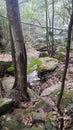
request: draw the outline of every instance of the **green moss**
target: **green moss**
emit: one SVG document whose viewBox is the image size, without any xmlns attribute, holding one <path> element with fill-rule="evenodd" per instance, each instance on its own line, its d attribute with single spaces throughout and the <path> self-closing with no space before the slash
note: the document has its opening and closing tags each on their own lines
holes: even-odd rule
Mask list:
<svg viewBox="0 0 73 130">
<path fill-rule="evenodd" d="M 19 121 L 17 117 L 13 115 L 9 115 L 11 116 L 7 116 L 11 119 L 7 121 L 5 121 L 4 126 L 5 127 L 9 128 L 7 129 L 10 130 L 22 130 L 27 128 L 27 130 L 28 130 L 29 127 L 25 125 L 20 121 Z"/>
<path fill-rule="evenodd" d="M 28 91 L 31 101 L 32 100 L 37 98 L 37 94 L 31 89 L 28 87 L 27 91 Z"/>
<path fill-rule="evenodd" d="M 39 112 L 31 112 L 33 118 L 36 118 L 34 117 L 39 118 L 41 117 L 41 113 Z"/>
<path fill-rule="evenodd" d="M 17 115 L 23 114 L 24 115 L 25 115 L 31 112 L 33 110 L 28 108 L 26 109 L 20 109 L 17 111 Z"/>
<path fill-rule="evenodd" d="M 46 123 L 50 122 L 48 123 L 50 123 L 53 117 L 52 114 L 52 112 L 50 112 L 47 114 Z"/>
<path fill-rule="evenodd" d="M 37 66 L 41 65 L 43 63 L 38 59 L 34 60 L 33 60 L 29 63 L 31 64 L 28 64 L 27 74 L 28 72 L 28 74 L 34 72 L 32 71 L 36 70 Z M 36 66 L 36 67 L 35 68 L 35 66 Z"/>
<path fill-rule="evenodd" d="M 42 71 L 51 71 L 55 69 L 58 64 L 58 60 L 54 58 L 46 57 L 42 57 L 44 58 L 39 58 L 39 59 L 42 63 L 42 64 L 38 66 L 38 70 L 39 72 Z"/>
<path fill-rule="evenodd" d="M 46 119 L 45 128 L 45 129 L 50 130 L 56 130 L 55 126 L 56 128 L 56 124 L 54 120 L 53 119 L 52 112 L 51 112 L 49 113 L 48 114 Z"/>
<path fill-rule="evenodd" d="M 27 72 L 28 74 L 31 73 L 36 69 L 35 66 L 37 67 L 37 66 L 42 64 L 42 62 L 38 59 L 34 60 L 33 60 L 29 63 L 31 64 L 28 64 L 27 68 Z M 14 68 L 15 67 L 12 66 L 8 67 L 6 71 L 9 73 L 13 73 L 14 72 Z"/>
<path fill-rule="evenodd" d="M 7 72 L 12 73 L 10 72 L 14 72 L 14 68 L 15 67 L 11 66 L 7 68 Z"/>
<path fill-rule="evenodd" d="M 36 104 L 36 108 L 39 108 L 45 105 L 45 102 L 46 101 L 42 100 L 40 101 Z"/>
<path fill-rule="evenodd" d="M 18 125 L 17 118 L 15 116 L 11 116 L 10 120 L 5 123 L 5 127 L 6 127 L 10 130 L 17 127 Z"/>
<path fill-rule="evenodd" d="M 61 107 L 64 108 L 68 106 L 73 100 L 73 91 L 71 90 L 69 91 L 64 91 L 64 93 L 61 103 Z"/>
</svg>

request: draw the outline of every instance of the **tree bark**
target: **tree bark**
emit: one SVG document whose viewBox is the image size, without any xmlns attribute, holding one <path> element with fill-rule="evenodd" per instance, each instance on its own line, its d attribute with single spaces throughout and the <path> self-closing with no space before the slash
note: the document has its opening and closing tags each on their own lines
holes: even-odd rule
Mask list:
<svg viewBox="0 0 73 130">
<path fill-rule="evenodd" d="M 25 46 L 22 32 L 21 24 L 20 19 L 19 8 L 18 4 L 18 0 L 6 0 L 7 12 L 7 14 L 9 22 L 11 29 L 12 36 L 14 45 L 15 52 L 15 56 L 16 66 L 17 71 L 16 75 L 18 75 L 15 77 L 18 77 L 14 80 L 18 80 L 16 82 L 16 85 L 17 89 L 23 92 L 27 100 L 29 100 L 29 96 L 27 92 L 27 58 Z"/>
<path fill-rule="evenodd" d="M 48 55 L 50 55 L 50 45 L 48 35 L 49 35 L 48 32 L 48 2 L 49 1 L 45 0 L 45 4 L 46 16 L 46 42 Z"/>
</svg>

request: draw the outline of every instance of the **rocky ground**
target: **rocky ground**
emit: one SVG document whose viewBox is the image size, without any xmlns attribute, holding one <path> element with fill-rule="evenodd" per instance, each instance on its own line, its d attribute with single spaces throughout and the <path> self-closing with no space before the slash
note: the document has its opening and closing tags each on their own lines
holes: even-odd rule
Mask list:
<svg viewBox="0 0 73 130">
<path fill-rule="evenodd" d="M 41 79 L 41 81 L 34 81 L 32 85 L 30 90 L 34 91 L 32 92 L 31 93 L 31 102 L 27 103 L 21 102 L 19 106 L 19 108 L 12 108 L 14 109 L 10 111 L 9 114 L 4 114 L 6 115 L 1 116 L 0 121 L 0 129 L 3 130 L 44 130 L 59 130 L 60 124 L 60 116 L 57 110 L 56 106 L 57 98 L 59 91 L 59 90 L 61 87 L 62 76 L 64 71 L 64 67 L 65 63 L 63 62 L 59 62 L 58 65 L 55 70 L 51 72 L 46 74 L 44 78 L 44 75 Z M 64 129 L 62 130 L 73 130 L 73 93 L 73 52 L 72 54 L 71 52 L 70 57 L 69 65 L 66 78 L 65 87 L 66 93 L 63 94 L 65 95 L 63 98 L 62 105 L 62 109 L 64 117 Z M 10 90 L 12 86 L 14 81 L 14 77 L 10 76 L 9 77 L 5 77 L 2 79 L 2 83 L 4 87 L 4 88 L 7 92 L 9 88 Z M 56 93 L 55 91 L 56 89 L 57 91 Z M 7 103 L 6 101 L 4 102 Z M 55 94 L 53 93 L 55 92 Z M 4 99 L 6 100 L 8 99 Z M 1 101 L 2 103 L 2 100 Z"/>
</svg>

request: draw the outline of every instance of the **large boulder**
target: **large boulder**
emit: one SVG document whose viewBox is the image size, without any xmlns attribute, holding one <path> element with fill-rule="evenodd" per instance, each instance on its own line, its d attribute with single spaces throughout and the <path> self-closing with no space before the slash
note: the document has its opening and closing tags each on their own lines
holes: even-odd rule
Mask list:
<svg viewBox="0 0 73 130">
<path fill-rule="evenodd" d="M 56 68 L 58 64 L 58 60 L 54 58 L 47 57 L 43 57 L 38 59 L 42 62 L 40 63 L 42 64 L 38 65 L 38 69 L 37 67 L 38 71 L 38 72 L 45 71 L 52 71 Z"/>
</svg>

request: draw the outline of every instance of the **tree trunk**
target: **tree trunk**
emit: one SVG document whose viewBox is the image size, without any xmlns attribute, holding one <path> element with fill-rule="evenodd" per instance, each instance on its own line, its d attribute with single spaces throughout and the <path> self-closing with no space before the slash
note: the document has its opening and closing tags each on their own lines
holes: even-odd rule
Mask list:
<svg viewBox="0 0 73 130">
<path fill-rule="evenodd" d="M 17 72 L 15 77 L 18 77 L 14 80 L 18 80 L 16 82 L 16 86 L 18 90 L 22 91 L 27 99 L 28 101 L 29 97 L 29 96 L 27 92 L 27 59 L 25 46 L 22 32 L 21 24 L 20 19 L 19 8 L 18 4 L 18 0 L 6 0 L 7 12 L 9 22 L 11 29 L 12 36 L 14 45 L 15 52 L 14 56 L 15 55 L 16 66 Z"/>
<path fill-rule="evenodd" d="M 69 62 L 70 46 L 71 44 L 71 37 L 73 24 L 73 10 L 72 8 L 72 13 L 69 24 L 68 29 L 68 38 L 67 43 L 66 56 L 65 67 L 62 79 L 61 89 L 60 94 L 58 99 L 57 106 L 59 112 L 61 116 L 63 117 L 63 114 L 60 107 L 61 102 L 64 90 L 65 84 L 66 75 Z M 60 130 L 63 130 L 63 122 L 64 124 L 63 119 L 62 117 L 61 121 L 61 123 Z M 73 0 L 72 0 L 72 4 L 73 4 Z M 73 6 L 72 5 L 72 7 L 73 7 Z"/>
<path fill-rule="evenodd" d="M 52 0 L 52 45 L 51 56 L 55 55 L 54 54 L 54 50 L 55 52 L 54 47 L 54 0 Z"/>
<path fill-rule="evenodd" d="M 48 32 L 48 2 L 49 1 L 45 0 L 45 5 L 46 17 L 46 42 L 48 55 L 50 55 L 50 45 L 48 35 L 49 35 Z"/>
</svg>

